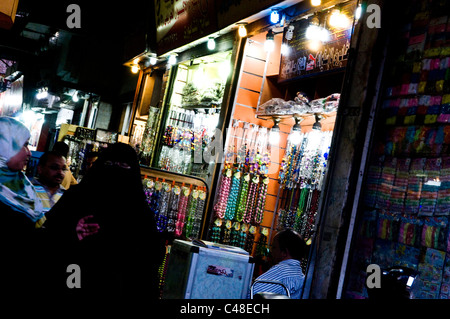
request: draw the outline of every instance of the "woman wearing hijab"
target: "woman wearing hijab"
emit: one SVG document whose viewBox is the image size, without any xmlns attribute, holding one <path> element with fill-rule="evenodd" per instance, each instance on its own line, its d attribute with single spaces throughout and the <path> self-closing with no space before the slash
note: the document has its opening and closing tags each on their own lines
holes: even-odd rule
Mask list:
<svg viewBox="0 0 450 319">
<path fill-rule="evenodd" d="M 28 148 L 28 141 L 30 137 L 30 131 L 20 122 L 10 117 L 0 117 L 0 214 L 1 218 L 0 245 L 2 253 L 0 272 L 0 290 L 11 293 L 25 291 L 36 286 L 36 280 L 39 276 L 36 259 L 42 250 L 40 243 L 37 239 L 37 234 L 44 220 L 43 206 L 36 194 L 34 187 L 24 173 L 23 170 L 31 154 Z"/>
<path fill-rule="evenodd" d="M 55 248 L 58 252 L 65 251 L 65 256 L 57 262 L 55 272 L 63 276 L 56 283 L 58 288 L 74 296 L 79 296 L 96 298 L 100 296 L 108 300 L 139 299 L 149 301 L 157 298 L 157 268 L 161 261 L 161 247 L 155 222 L 147 203 L 143 189 L 137 155 L 131 146 L 121 143 L 115 143 L 104 150 L 80 183 L 71 187 L 57 203 L 47 215 L 46 229 L 50 232 L 52 242 L 56 244 Z M 77 264 L 81 271 L 81 288 L 68 289 L 66 283 L 68 277 L 67 268 L 69 264 Z M 85 231 L 79 231 L 83 225 Z"/>
</svg>

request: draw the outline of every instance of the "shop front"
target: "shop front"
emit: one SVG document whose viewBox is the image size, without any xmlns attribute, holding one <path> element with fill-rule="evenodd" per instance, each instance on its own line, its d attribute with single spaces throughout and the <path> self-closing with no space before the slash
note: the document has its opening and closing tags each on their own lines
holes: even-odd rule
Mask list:
<svg viewBox="0 0 450 319">
<path fill-rule="evenodd" d="M 393 31 L 389 37 L 379 99 L 376 104 L 374 131 L 368 144 L 367 163 L 364 172 L 364 181 L 359 202 L 354 208 L 354 226 L 349 231 L 344 259 L 348 264 L 341 273 L 339 290 L 342 298 L 370 298 L 374 296 L 389 297 L 390 292 L 378 287 L 377 282 L 366 279 L 378 269 L 379 273 L 388 272 L 397 282 L 389 288 L 401 292 L 391 298 L 402 298 L 400 294 L 406 294 L 415 299 L 448 299 L 450 282 L 449 253 L 449 151 L 450 136 L 449 117 L 450 92 L 449 87 L 450 53 L 448 12 L 450 7 L 450 1 L 403 1 L 398 4 L 405 11 L 388 26 Z M 378 282 L 389 284 L 384 275 Z"/>
<path fill-rule="evenodd" d="M 204 20 L 204 33 L 193 21 L 189 28 L 176 27 L 184 19 L 179 7 L 177 21 L 167 20 L 159 7 L 160 18 L 172 27 L 159 28 L 157 15 L 157 32 L 161 32 L 156 52 L 146 52 L 126 64 L 141 69 L 133 107 L 133 121 L 130 127 L 130 140 L 138 141 L 144 182 L 149 202 L 155 214 L 159 230 L 167 236 L 169 244 L 174 240 L 191 240 L 198 239 L 236 249 L 253 260 L 253 277 L 260 274 L 269 256 L 269 249 L 274 233 L 290 227 L 300 233 L 310 248 L 314 247 L 320 224 L 328 170 L 334 145 L 339 138 L 334 135 L 347 70 L 351 45 L 357 41 L 352 38 L 359 21 L 357 1 L 330 1 L 314 7 L 309 1 L 299 2 L 286 1 L 279 3 L 265 3 L 260 9 L 224 4 L 215 16 Z M 313 248 L 301 263 L 304 274 L 312 274 Z M 166 265 L 161 266 L 161 276 L 170 276 Z M 189 32 L 199 32 L 196 38 L 188 38 Z M 176 297 L 188 298 L 191 294 L 181 293 Z M 280 17 L 270 21 L 275 11 Z M 170 269 L 170 256 L 169 252 L 166 257 Z M 206 7 L 204 15 L 212 8 Z M 309 290 L 303 297 L 308 298 Z"/>
</svg>

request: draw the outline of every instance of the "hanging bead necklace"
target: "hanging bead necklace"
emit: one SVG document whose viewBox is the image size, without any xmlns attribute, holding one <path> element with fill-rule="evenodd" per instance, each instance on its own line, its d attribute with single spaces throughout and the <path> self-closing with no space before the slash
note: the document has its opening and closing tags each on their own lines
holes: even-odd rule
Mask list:
<svg viewBox="0 0 450 319">
<path fill-rule="evenodd" d="M 233 175 L 232 179 L 232 183 L 228 202 L 225 213 L 225 219 L 230 220 L 230 221 L 234 219 L 236 208 L 237 201 L 239 193 L 240 187 L 240 183 L 241 173 L 238 168 L 237 170 Z"/>
<path fill-rule="evenodd" d="M 188 199 L 190 191 L 189 188 L 182 186 L 181 191 L 179 202 L 177 220 L 175 230 L 175 235 L 179 237 L 181 236 L 183 231 L 185 220 L 185 216 L 187 207 Z"/>
<path fill-rule="evenodd" d="M 224 172 L 223 172 L 220 189 L 218 199 L 214 209 L 216 216 L 220 218 L 224 218 L 225 213 L 227 205 L 228 198 L 230 193 L 231 183 L 232 170 L 229 165 L 230 164 L 225 164 Z"/>
</svg>

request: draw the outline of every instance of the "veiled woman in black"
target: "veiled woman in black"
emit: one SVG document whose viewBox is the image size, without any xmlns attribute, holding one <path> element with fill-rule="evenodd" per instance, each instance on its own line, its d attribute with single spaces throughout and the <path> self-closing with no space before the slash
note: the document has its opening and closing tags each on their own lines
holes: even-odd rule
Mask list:
<svg viewBox="0 0 450 319">
<path fill-rule="evenodd" d="M 142 185 L 137 155 L 131 146 L 121 143 L 115 143 L 104 150 L 80 183 L 71 187 L 62 197 L 47 215 L 46 227 L 51 255 L 49 259 L 50 285 L 55 291 L 75 297 L 105 298 L 111 302 L 115 300 L 151 301 L 158 297 L 157 269 L 161 261 L 163 247 L 159 239 L 153 215 L 148 207 Z M 81 281 L 77 274 L 77 268 L 66 268 L 72 264 L 79 266 Z"/>
</svg>

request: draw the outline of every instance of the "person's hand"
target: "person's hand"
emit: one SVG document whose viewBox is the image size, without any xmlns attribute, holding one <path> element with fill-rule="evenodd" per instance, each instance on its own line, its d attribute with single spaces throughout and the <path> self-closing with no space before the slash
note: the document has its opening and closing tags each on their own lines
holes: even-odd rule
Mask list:
<svg viewBox="0 0 450 319">
<path fill-rule="evenodd" d="M 87 220 L 94 217 L 93 215 L 89 215 L 84 217 L 79 220 L 77 224 L 76 229 L 77 236 L 80 241 L 86 237 L 97 233 L 100 227 L 98 224 L 94 223 L 87 223 Z"/>
</svg>

